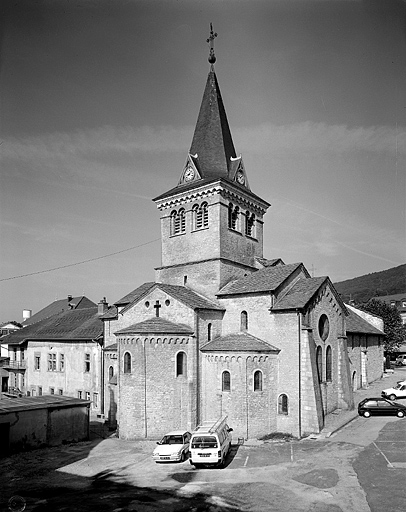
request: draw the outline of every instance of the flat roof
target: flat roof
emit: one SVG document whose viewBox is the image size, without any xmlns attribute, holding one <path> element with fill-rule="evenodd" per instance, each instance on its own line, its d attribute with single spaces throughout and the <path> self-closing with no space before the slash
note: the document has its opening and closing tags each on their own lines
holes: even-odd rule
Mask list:
<svg viewBox="0 0 406 512">
<path fill-rule="evenodd" d="M 0 400 L 0 414 L 6 414 L 12 412 L 33 410 L 36 409 L 44 409 L 89 405 L 91 401 L 60 395 L 41 395 L 43 396 L 25 397 L 18 398 L 20 397 L 11 398 L 3 396 Z"/>
</svg>

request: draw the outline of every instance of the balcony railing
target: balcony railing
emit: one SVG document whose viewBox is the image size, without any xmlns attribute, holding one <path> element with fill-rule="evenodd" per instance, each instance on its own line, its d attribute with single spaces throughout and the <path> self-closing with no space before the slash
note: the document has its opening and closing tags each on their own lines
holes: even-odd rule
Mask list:
<svg viewBox="0 0 406 512">
<path fill-rule="evenodd" d="M 11 370 L 26 369 L 27 364 L 25 360 L 21 361 L 9 360 L 3 361 L 5 360 L 1 361 L 0 362 L 0 367 L 4 368 L 5 369 L 13 369 Z"/>
</svg>

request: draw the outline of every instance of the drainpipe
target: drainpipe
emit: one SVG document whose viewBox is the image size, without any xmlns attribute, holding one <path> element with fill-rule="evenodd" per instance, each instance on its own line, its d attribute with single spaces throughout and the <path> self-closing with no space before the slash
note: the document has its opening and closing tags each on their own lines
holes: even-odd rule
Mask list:
<svg viewBox="0 0 406 512">
<path fill-rule="evenodd" d="M 245 381 L 246 403 L 246 438 L 248 441 L 249 437 L 249 419 L 248 400 L 248 369 L 247 367 L 248 357 L 246 357 L 246 377 Z"/>
<path fill-rule="evenodd" d="M 199 319 L 197 309 L 195 312 L 195 316 L 194 320 L 195 326 L 194 325 L 195 332 L 196 354 L 195 353 L 196 360 L 195 364 L 197 365 L 195 370 L 196 374 L 196 417 L 195 415 L 196 426 L 201 423 L 200 412 L 200 407 L 201 399 L 200 394 L 201 390 L 200 381 L 200 367 L 199 369 L 200 361 L 200 357 L 199 350 L 200 352 L 199 342 L 200 338 L 199 333 Z M 192 426 L 192 420 L 191 423 Z"/>
<path fill-rule="evenodd" d="M 299 439 L 302 435 L 302 405 L 301 374 L 301 315 L 300 310 L 296 310 L 298 322 L 298 396 L 298 421 Z"/>
<path fill-rule="evenodd" d="M 146 358 L 146 338 L 144 338 L 144 414 L 145 434 L 145 438 L 147 438 L 148 434 L 147 411 L 147 382 L 146 377 L 147 379 Z"/>
</svg>

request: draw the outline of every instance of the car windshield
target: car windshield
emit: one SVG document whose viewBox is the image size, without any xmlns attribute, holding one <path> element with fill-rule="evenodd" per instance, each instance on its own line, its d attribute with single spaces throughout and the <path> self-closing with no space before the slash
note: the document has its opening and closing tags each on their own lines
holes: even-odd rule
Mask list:
<svg viewBox="0 0 406 512">
<path fill-rule="evenodd" d="M 217 442 L 216 437 L 212 436 L 197 436 L 192 439 L 192 448 L 217 448 Z"/>
<path fill-rule="evenodd" d="M 183 444 L 183 439 L 181 435 L 166 435 L 168 436 L 164 436 L 160 443 L 160 444 L 165 445 L 179 444 Z"/>
</svg>

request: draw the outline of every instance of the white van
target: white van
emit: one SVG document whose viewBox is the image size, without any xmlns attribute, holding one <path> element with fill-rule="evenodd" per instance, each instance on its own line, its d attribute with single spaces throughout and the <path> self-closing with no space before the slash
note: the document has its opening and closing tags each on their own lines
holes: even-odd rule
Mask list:
<svg viewBox="0 0 406 512">
<path fill-rule="evenodd" d="M 203 465 L 223 465 L 231 446 L 231 433 L 233 429 L 227 425 L 227 415 L 217 420 L 205 421 L 192 432 L 189 449 L 190 451 L 190 463 L 196 467 Z"/>
</svg>

